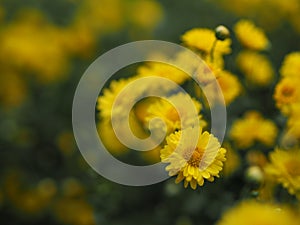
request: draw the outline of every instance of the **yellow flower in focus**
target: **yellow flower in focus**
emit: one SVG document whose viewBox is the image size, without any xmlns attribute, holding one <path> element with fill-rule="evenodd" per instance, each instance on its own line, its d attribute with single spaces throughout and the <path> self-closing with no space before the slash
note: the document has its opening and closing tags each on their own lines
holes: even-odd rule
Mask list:
<svg viewBox="0 0 300 225">
<path fill-rule="evenodd" d="M 205 179 L 211 182 L 214 181 L 215 177 L 219 177 L 219 173 L 222 169 L 225 159 L 226 150 L 222 148 L 218 140 L 213 135 L 206 132 L 202 133 L 200 129 L 200 132 L 198 142 L 195 148 L 191 146 L 192 140 L 191 141 L 192 135 L 186 137 L 182 141 L 182 131 L 175 132 L 166 138 L 167 143 L 161 151 L 161 159 L 163 163 L 170 163 L 166 168 L 170 176 L 178 175 L 175 182 L 178 183 L 184 180 L 184 187 L 186 188 L 190 183 L 191 189 L 196 189 L 198 185 L 203 186 Z M 193 132 L 193 128 L 188 128 L 185 132 Z"/>
<path fill-rule="evenodd" d="M 197 122 L 195 120 L 200 120 L 200 126 L 203 127 L 206 123 L 200 118 L 203 117 L 199 114 L 202 107 L 201 103 L 192 98 L 193 105 L 190 107 L 194 107 L 194 109 L 189 108 L 187 104 L 188 100 L 191 98 L 188 94 L 184 94 L 180 92 L 180 93 L 171 96 L 167 98 L 167 100 L 162 99 L 158 99 L 153 103 L 149 105 L 145 119 L 146 125 L 144 126 L 148 127 L 150 122 L 153 130 L 152 132 L 159 137 L 162 135 L 166 134 L 168 135 L 176 130 L 185 128 L 193 125 Z M 175 108 L 172 103 L 176 104 L 181 108 Z M 177 110 L 181 110 L 182 114 L 181 118 Z M 155 120 L 155 118 L 159 118 L 162 120 Z M 166 128 L 163 123 L 164 121 L 166 125 Z M 197 114 L 192 113 L 195 111 Z M 184 127 L 181 126 L 182 123 Z"/>
<path fill-rule="evenodd" d="M 262 29 L 255 26 L 251 21 L 247 20 L 241 20 L 235 24 L 234 29 L 235 32 L 238 39 L 241 43 L 243 45 L 247 48 L 254 50 L 264 50 L 268 48 L 270 44 L 268 39 Z"/>
<path fill-rule="evenodd" d="M 299 91 L 300 79 L 296 77 L 284 77 L 284 78 L 280 80 L 277 84 L 275 88 L 274 97 L 273 95 L 275 102 L 276 100 L 276 106 L 280 109 L 283 114 L 289 114 L 290 112 L 291 105 L 295 104 L 300 102 L 300 93 Z"/>
<path fill-rule="evenodd" d="M 300 77 L 300 52 L 294 52 L 285 56 L 284 60 L 282 64 L 282 66 L 280 70 L 281 75 L 285 77 Z"/>
<path fill-rule="evenodd" d="M 210 29 L 204 28 L 195 28 L 193 29 L 188 31 L 184 34 L 183 34 L 181 38 L 183 42 L 183 44 L 187 45 L 189 47 L 197 49 L 205 53 L 205 54 L 209 54 L 213 46 L 216 39 L 214 31 Z M 232 52 L 230 47 L 231 43 L 231 39 L 227 39 L 223 41 L 217 41 L 214 51 L 215 54 L 218 55 L 228 54 Z"/>
<path fill-rule="evenodd" d="M 235 120 L 231 128 L 230 133 L 230 137 L 238 148 L 246 148 L 250 147 L 257 141 L 262 143 L 267 146 L 272 146 L 274 143 L 277 136 L 278 130 L 275 124 L 271 120 L 265 119 L 261 116 L 261 114 L 255 111 L 250 111 L 245 114 L 243 118 Z"/>
<path fill-rule="evenodd" d="M 237 57 L 237 64 L 239 68 L 246 78 L 248 82 L 255 85 L 264 86 L 269 85 L 273 80 L 274 75 L 274 71 L 272 66 L 271 63 L 267 57 L 261 54 L 255 52 L 249 51 L 242 51 Z"/>
<path fill-rule="evenodd" d="M 286 208 L 280 208 L 280 206 L 271 204 L 252 201 L 248 200 L 240 203 L 223 214 L 221 218 L 216 225 L 261 225 L 265 224 L 266 225 L 296 225 L 298 224 L 297 220 L 294 216 L 291 211 Z"/>
<path fill-rule="evenodd" d="M 273 177 L 273 178 L 285 188 L 286 188 L 291 195 L 298 195 L 300 198 L 300 150 L 298 149 L 285 150 L 279 149 L 275 149 L 275 151 L 271 152 L 269 156 L 270 160 L 270 164 L 265 167 L 266 173 Z"/>
</svg>

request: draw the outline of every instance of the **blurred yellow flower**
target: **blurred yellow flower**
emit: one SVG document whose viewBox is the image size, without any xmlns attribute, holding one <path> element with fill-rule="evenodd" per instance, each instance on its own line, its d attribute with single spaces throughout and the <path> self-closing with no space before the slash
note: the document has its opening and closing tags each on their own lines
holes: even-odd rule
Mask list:
<svg viewBox="0 0 300 225">
<path fill-rule="evenodd" d="M 254 50 L 264 50 L 268 48 L 270 44 L 268 39 L 262 29 L 255 26 L 251 21 L 247 20 L 240 20 L 235 24 L 234 28 L 237 38 L 241 43 L 244 47 Z"/>
<path fill-rule="evenodd" d="M 128 2 L 128 7 L 129 11 L 128 12 L 128 16 L 131 24 L 134 26 L 140 27 L 149 30 L 153 30 L 162 19 L 163 17 L 163 11 L 161 6 L 158 1 L 150 0 L 141 0 L 143 1 L 138 0 L 140 1 L 136 1 Z"/>
<path fill-rule="evenodd" d="M 235 75 L 228 71 L 222 71 L 219 75 L 218 79 L 217 80 L 221 88 L 224 98 L 226 105 L 228 105 L 233 101 L 240 95 L 242 91 L 242 87 L 238 79 Z"/>
<path fill-rule="evenodd" d="M 268 164 L 265 168 L 266 173 L 270 175 L 280 184 L 285 188 L 286 188 L 291 195 L 298 195 L 300 198 L 300 151 L 297 147 L 296 149 L 284 150 L 278 148 L 271 152 L 269 156 L 270 160 L 270 164 Z"/>
<path fill-rule="evenodd" d="M 148 106 L 147 115 L 146 113 L 145 122 L 146 122 L 145 127 L 148 127 L 150 122 L 153 130 L 152 132 L 159 137 L 164 134 L 169 134 L 175 131 L 175 130 L 182 129 L 181 124 L 186 128 L 186 127 L 195 125 L 195 119 L 200 119 L 200 125 L 203 127 L 206 123 L 200 118 L 203 116 L 199 115 L 202 105 L 196 99 L 192 99 L 194 110 L 188 107 L 186 102 L 191 98 L 188 94 L 184 94 L 180 92 L 169 97 L 165 100 L 160 98 Z M 181 110 L 182 114 L 182 117 L 180 117 L 177 110 Z M 180 108 L 176 108 L 172 103 L 177 104 Z M 162 120 L 153 120 L 156 118 L 160 118 Z M 163 121 L 166 125 L 166 128 L 163 124 Z M 196 111 L 196 115 L 192 112 Z"/>
<path fill-rule="evenodd" d="M 267 146 L 272 146 L 274 143 L 277 136 L 278 130 L 276 126 L 272 120 L 264 119 L 259 112 L 253 111 L 248 111 L 244 116 L 244 117 L 240 119 L 236 119 L 232 125 L 230 132 L 230 137 L 238 148 L 246 148 L 250 147 L 257 141 L 262 143 Z"/>
<path fill-rule="evenodd" d="M 248 200 L 243 202 L 242 202 L 230 209 L 222 215 L 221 219 L 217 223 L 217 225 L 261 225 L 265 224 L 276 225 L 296 225 L 298 224 L 297 220 L 292 213 L 286 208 L 280 208 L 280 206 L 271 204 L 258 202 Z"/>
<path fill-rule="evenodd" d="M 274 94 L 273 96 L 276 103 L 276 106 L 280 109 L 283 114 L 289 114 L 291 105 L 295 104 L 300 102 L 300 94 L 299 90 L 300 80 L 298 77 L 291 77 L 287 76 L 289 77 L 285 77 L 278 82 L 275 88 Z"/>
<path fill-rule="evenodd" d="M 206 54 L 209 54 L 216 40 L 215 33 L 214 31 L 206 28 L 195 28 L 188 31 L 184 34 L 183 34 L 181 38 L 183 42 L 183 44 L 188 46 L 189 47 L 194 48 L 201 51 Z M 223 54 L 227 54 L 231 53 L 231 49 L 230 47 L 231 43 L 231 39 L 227 39 L 223 41 L 217 41 L 214 51 L 215 55 Z"/>
<path fill-rule="evenodd" d="M 240 52 L 236 59 L 238 67 L 246 78 L 247 81 L 251 84 L 262 86 L 265 86 L 270 84 L 273 80 L 274 75 L 274 71 L 270 61 L 269 60 L 266 56 L 252 51 L 243 51 L 241 52 Z"/>
<path fill-rule="evenodd" d="M 55 217 L 60 223 L 74 225 L 95 225 L 96 223 L 94 213 L 94 211 L 91 205 L 85 200 L 81 198 L 78 199 L 74 198 L 61 198 L 55 203 L 54 208 L 54 215 Z"/>
<path fill-rule="evenodd" d="M 69 66 L 68 53 L 65 48 L 60 34 L 60 30 L 55 27 L 54 25 L 47 21 L 45 17 L 38 10 L 24 10 L 18 18 L 13 21 L 3 28 L 0 38 L 0 49 L 1 47 L 0 58 L 0 62 L 7 62 L 4 64 L 18 70 L 19 69 L 23 71 L 33 72 L 38 81 L 45 83 L 60 80 L 66 77 Z"/>
<path fill-rule="evenodd" d="M 222 169 L 225 159 L 226 150 L 222 148 L 218 140 L 213 135 L 206 132 L 202 133 L 200 130 L 198 141 L 196 148 L 191 147 L 192 140 L 191 142 L 192 134 L 191 136 L 181 136 L 182 132 L 183 131 L 179 131 L 172 134 L 166 138 L 167 143 L 161 151 L 161 159 L 163 163 L 170 163 L 166 168 L 170 176 L 178 175 L 175 182 L 178 183 L 184 180 L 184 187 L 186 188 L 190 183 L 191 189 L 196 189 L 198 185 L 203 186 L 204 182 L 204 178 L 211 182 L 214 181 L 215 177 L 219 177 L 219 173 Z M 193 132 L 193 128 L 188 128 L 185 132 Z M 187 138 L 181 141 L 182 137 Z"/>
<path fill-rule="evenodd" d="M 97 110 L 99 110 L 99 113 L 101 117 L 101 119 L 108 120 L 110 121 L 111 119 L 112 112 L 112 108 L 117 98 L 121 91 L 133 81 L 135 80 L 135 77 L 134 77 L 126 79 L 114 80 L 110 83 L 109 87 L 104 89 L 102 95 L 98 97 L 97 104 Z M 123 107 L 127 105 L 128 101 L 128 96 L 122 95 L 124 96 L 119 96 L 119 100 L 117 106 L 119 110 L 119 107 L 121 112 L 123 108 Z"/>
<path fill-rule="evenodd" d="M 20 106 L 23 103 L 27 96 L 27 88 L 25 80 L 20 75 L 13 72 L 8 72 L 4 70 L 1 71 L 0 80 L 0 103 L 4 108 L 8 108 Z"/>
<path fill-rule="evenodd" d="M 156 62 L 149 62 L 144 65 L 139 67 L 137 72 L 141 77 L 144 76 L 156 76 L 165 78 L 175 82 L 175 83 L 179 84 L 183 84 L 186 80 L 190 78 L 190 76 L 183 71 L 179 69 L 178 68 L 168 64 Z"/>
<path fill-rule="evenodd" d="M 300 69 L 300 52 L 294 52 L 285 56 L 285 57 L 280 70 L 281 75 L 285 77 L 299 77 Z"/>
<path fill-rule="evenodd" d="M 131 137 L 136 137 L 142 139 L 148 137 L 148 133 L 144 130 L 142 126 L 136 117 L 133 110 L 132 110 L 129 115 L 129 125 L 132 133 L 127 133 L 122 131 L 124 130 L 119 127 L 118 126 L 119 131 L 118 135 L 121 135 L 121 137 L 116 135 L 115 131 L 112 126 L 111 121 L 105 120 L 99 122 L 98 125 L 98 133 L 102 141 L 102 142 L 109 152 L 113 154 L 114 155 L 121 155 L 128 152 L 128 147 L 125 146 L 119 139 L 119 138 L 126 139 L 130 140 Z"/>
<path fill-rule="evenodd" d="M 257 150 L 249 150 L 251 151 L 247 152 L 246 159 L 247 157 L 247 163 L 252 166 L 258 166 L 262 168 L 266 165 L 267 161 L 267 159 L 265 155 L 261 151 Z"/>
<path fill-rule="evenodd" d="M 124 7 L 123 1 L 119 0 L 88 0 L 84 1 L 80 1 L 79 7 L 78 7 L 73 20 L 76 25 L 84 26 L 89 30 L 95 35 L 102 35 L 109 32 L 115 31 L 121 28 L 124 24 L 125 20 L 124 21 L 125 16 Z M 101 7 L 98 6 L 101 5 Z"/>
<path fill-rule="evenodd" d="M 205 95 L 202 90 L 200 90 L 198 86 L 195 88 L 199 89 L 199 96 L 204 96 L 208 99 L 210 99 L 210 104 L 221 103 L 222 103 L 224 99 L 226 105 L 228 105 L 234 101 L 241 93 L 242 91 L 242 87 L 238 79 L 235 75 L 228 71 L 224 70 L 220 70 L 216 78 L 220 88 L 221 92 L 220 94 L 218 91 L 218 87 L 213 83 L 211 83 L 207 80 L 208 81 L 205 87 Z"/>
</svg>

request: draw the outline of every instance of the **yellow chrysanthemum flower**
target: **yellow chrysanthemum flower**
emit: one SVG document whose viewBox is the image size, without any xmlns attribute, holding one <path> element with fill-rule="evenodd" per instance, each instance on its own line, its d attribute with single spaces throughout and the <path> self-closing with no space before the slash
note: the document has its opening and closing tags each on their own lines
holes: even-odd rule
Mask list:
<svg viewBox="0 0 300 225">
<path fill-rule="evenodd" d="M 150 62 L 146 64 L 138 68 L 138 69 L 137 73 L 141 76 L 157 76 L 165 78 L 175 82 L 175 83 L 180 84 L 184 83 L 186 80 L 190 78 L 188 74 L 178 68 L 168 64 L 156 62 Z"/>
<path fill-rule="evenodd" d="M 168 101 L 163 99 L 157 99 L 156 101 L 149 105 L 145 118 L 145 125 L 147 128 L 151 120 L 153 132 L 160 137 L 161 135 L 165 134 L 169 134 L 175 131 L 175 130 L 182 129 L 181 124 L 185 127 L 192 126 L 195 124 L 195 119 L 200 119 L 200 126 L 204 127 L 205 123 L 201 118 L 203 116 L 199 115 L 202 105 L 196 99 L 192 99 L 193 105 L 190 107 L 194 107 L 195 111 L 197 112 L 197 115 L 194 114 L 192 109 L 188 107 L 187 103 L 189 98 L 192 98 L 188 94 L 184 94 L 180 92 L 180 93 L 168 97 Z M 171 104 L 172 102 L 177 104 L 180 108 L 176 108 Z M 182 114 L 181 118 L 177 110 L 181 110 Z M 163 126 L 162 121 L 165 122 L 166 126 L 167 127 Z M 162 120 L 153 120 L 156 118 L 161 118 Z"/>
<path fill-rule="evenodd" d="M 300 52 L 294 52 L 285 56 L 284 60 L 281 67 L 280 72 L 282 76 L 291 77 L 300 77 Z"/>
<path fill-rule="evenodd" d="M 285 146 L 294 146 L 299 143 L 300 139 L 300 120 L 293 120 L 289 119 L 287 126 L 281 141 L 282 141 L 281 144 Z"/>
<path fill-rule="evenodd" d="M 128 85 L 133 81 L 137 78 L 136 77 L 132 77 L 132 78 L 116 80 L 113 80 L 110 84 L 109 88 L 104 89 L 103 91 L 103 95 L 99 96 L 97 102 L 97 109 L 101 112 L 99 112 L 102 119 L 106 119 L 109 120 L 111 119 L 112 109 L 116 99 L 121 91 Z M 119 107 L 121 112 L 122 111 L 122 107 L 127 105 L 128 101 L 128 96 L 120 96 L 118 104 L 118 109 Z"/>
<path fill-rule="evenodd" d="M 280 109 L 283 114 L 289 114 L 291 105 L 295 104 L 300 102 L 300 93 L 299 91 L 300 79 L 296 77 L 284 77 L 284 78 L 280 80 L 280 82 L 276 85 L 275 89 L 274 96 L 273 96 L 276 102 L 276 106 Z"/>
<path fill-rule="evenodd" d="M 264 119 L 261 114 L 255 111 L 248 111 L 242 119 L 235 120 L 230 131 L 230 137 L 238 148 L 246 148 L 251 146 L 257 141 L 262 143 L 267 146 L 272 146 L 277 136 L 278 130 L 275 124 L 270 120 Z"/>
<path fill-rule="evenodd" d="M 36 10 L 26 10 L 21 13 L 19 17 L 2 29 L 0 46 L 1 50 L 0 55 L 0 62 L 10 62 L 5 64 L 5 65 L 20 69 L 34 74 L 38 81 L 45 83 L 61 80 L 67 76 L 69 67 L 68 52 L 61 37 L 60 30 L 52 24 L 44 17 L 42 13 Z"/>
<path fill-rule="evenodd" d="M 145 0 L 143 1 L 136 1 L 128 2 L 128 16 L 131 24 L 135 26 L 149 30 L 153 30 L 158 23 L 160 22 L 163 17 L 163 11 L 161 6 L 158 1 L 149 0 Z M 131 13 L 131 12 L 135 12 L 136 13 Z"/>
<path fill-rule="evenodd" d="M 181 40 L 182 38 L 183 43 L 189 47 L 195 48 L 205 53 L 205 54 L 209 54 L 213 46 L 216 39 L 214 31 L 206 28 L 196 28 L 186 32 L 182 37 Z M 217 41 L 214 51 L 216 55 L 222 54 L 220 55 L 232 53 L 231 52 L 230 44 L 231 46 L 231 41 L 229 38 L 223 41 Z"/>
<path fill-rule="evenodd" d="M 291 195 L 298 195 L 300 198 L 300 150 L 298 149 L 285 150 L 279 149 L 274 149 L 276 150 L 270 153 L 270 164 L 265 167 L 266 173 L 272 176 L 278 183 L 282 184 L 284 188 L 286 188 Z"/>
<path fill-rule="evenodd" d="M 264 50 L 268 48 L 270 44 L 268 39 L 262 29 L 255 26 L 251 21 L 247 20 L 241 20 L 235 24 L 234 29 L 235 32 L 238 39 L 241 43 L 243 45 L 247 48 L 254 50 Z"/>
<path fill-rule="evenodd" d="M 220 74 L 220 75 L 217 80 L 221 88 L 224 98 L 226 105 L 228 105 L 233 101 L 241 94 L 242 88 L 242 87 L 237 77 L 233 74 L 227 71 L 222 71 Z"/>
<path fill-rule="evenodd" d="M 266 56 L 255 52 L 249 51 L 242 51 L 237 57 L 237 64 L 239 68 L 246 78 L 249 83 L 261 86 L 265 86 L 269 84 L 273 81 L 274 73 L 274 71 L 270 61 L 269 60 Z"/>
<path fill-rule="evenodd" d="M 217 225 L 261 225 L 265 224 L 276 225 L 295 225 L 299 224 L 293 214 L 286 208 L 281 209 L 280 206 L 271 204 L 257 202 L 247 200 L 249 201 L 245 201 L 230 209 L 222 215 L 222 217 L 217 223 Z"/>
<path fill-rule="evenodd" d="M 223 101 L 224 100 L 226 105 L 228 105 L 232 102 L 240 95 L 242 91 L 242 87 L 238 79 L 235 75 L 228 71 L 223 70 L 218 72 L 217 78 L 217 82 L 218 82 L 222 92 L 221 94 L 218 93 L 217 86 L 209 83 L 208 81 L 207 84 L 205 88 L 205 95 L 206 98 L 210 99 L 210 103 L 214 104 L 215 103 L 222 103 Z M 199 96 L 200 96 L 204 95 L 204 93 L 202 93 L 199 89 Z M 220 99 L 220 98 L 224 98 L 224 99 Z"/>
<path fill-rule="evenodd" d="M 204 178 L 211 182 L 214 181 L 215 177 L 219 177 L 219 173 L 222 169 L 225 159 L 226 150 L 222 148 L 218 140 L 213 135 L 206 132 L 202 133 L 200 130 L 200 132 L 197 144 L 195 148 L 191 146 L 192 140 L 191 141 L 192 136 L 188 136 L 182 135 L 182 131 L 179 131 L 172 134 L 166 138 L 167 143 L 161 151 L 161 159 L 163 163 L 170 163 L 166 168 L 170 176 L 178 175 L 175 182 L 178 183 L 184 180 L 184 185 L 185 189 L 190 183 L 191 189 L 196 189 L 197 185 L 202 186 L 204 183 Z M 193 132 L 193 128 L 188 128 L 185 132 Z"/>
</svg>

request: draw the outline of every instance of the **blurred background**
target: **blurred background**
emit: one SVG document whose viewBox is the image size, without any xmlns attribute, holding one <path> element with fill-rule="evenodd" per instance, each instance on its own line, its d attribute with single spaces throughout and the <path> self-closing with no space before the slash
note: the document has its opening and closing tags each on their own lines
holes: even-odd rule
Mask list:
<svg viewBox="0 0 300 225">
<path fill-rule="evenodd" d="M 241 18 L 250 19 L 264 30 L 273 45 L 267 53 L 276 72 L 279 68 L 286 54 L 300 49 L 300 0 L 280 0 L 255 1 L 221 0 L 190 0 L 185 2 L 178 0 L 59 0 L 46 1 L 30 0 L 0 0 L 0 159 L 0 224 L 11 225 L 39 224 L 48 225 L 64 224 L 71 225 L 115 224 L 120 225 L 138 224 L 161 225 L 165 224 L 188 225 L 214 224 L 220 217 L 222 212 L 239 200 L 251 196 L 251 186 L 244 177 L 244 170 L 247 166 L 246 161 L 242 161 L 233 174 L 204 185 L 195 191 L 175 184 L 173 178 L 158 184 L 145 187 L 128 187 L 113 183 L 100 176 L 89 167 L 78 150 L 72 132 L 71 113 L 73 96 L 78 82 L 87 67 L 101 54 L 122 44 L 138 40 L 155 39 L 181 43 L 180 36 L 188 30 L 197 27 L 203 27 L 212 29 L 221 24 L 226 25 L 231 31 L 234 24 Z M 273 82 L 265 89 L 251 90 L 249 95 L 231 104 L 228 108 L 228 124 L 242 115 L 241 104 L 246 110 L 252 106 L 277 122 L 280 129 L 284 123 L 272 101 L 268 102 L 266 96 L 272 99 L 273 88 L 278 78 L 277 72 Z M 240 47 L 232 34 L 232 54 L 225 57 L 226 66 L 233 72 L 237 71 L 234 59 Z"/>
</svg>

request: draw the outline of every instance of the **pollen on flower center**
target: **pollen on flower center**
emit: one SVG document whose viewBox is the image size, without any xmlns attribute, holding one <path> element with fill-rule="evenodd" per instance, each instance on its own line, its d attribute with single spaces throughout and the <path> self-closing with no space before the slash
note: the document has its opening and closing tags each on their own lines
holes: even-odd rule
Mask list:
<svg viewBox="0 0 300 225">
<path fill-rule="evenodd" d="M 201 160 L 203 156 L 204 152 L 203 150 L 198 148 L 197 146 L 193 153 L 191 157 L 190 158 L 189 157 L 188 164 L 194 167 L 199 167 Z"/>
<path fill-rule="evenodd" d="M 283 88 L 282 92 L 283 96 L 288 97 L 292 96 L 294 92 L 294 89 L 290 87 L 286 87 L 284 88 Z"/>
</svg>

